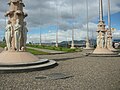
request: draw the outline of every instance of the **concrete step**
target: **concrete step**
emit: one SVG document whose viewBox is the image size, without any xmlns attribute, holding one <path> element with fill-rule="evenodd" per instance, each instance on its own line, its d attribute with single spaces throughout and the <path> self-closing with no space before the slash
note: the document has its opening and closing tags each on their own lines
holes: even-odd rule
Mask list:
<svg viewBox="0 0 120 90">
<path fill-rule="evenodd" d="M 43 64 L 49 62 L 49 60 L 47 59 L 40 59 L 39 61 L 33 62 L 22 63 L 10 64 L 0 64 L 0 67 L 22 67 L 27 66 L 38 65 Z"/>
<path fill-rule="evenodd" d="M 48 60 L 48 62 L 47 62 L 43 64 L 42 64 L 38 62 L 38 63 L 37 65 L 35 61 L 35 64 L 31 64 L 24 66 L 26 65 L 22 66 L 19 64 L 17 66 L 13 66 L 11 65 L 12 66 L 8 65 L 8 67 L 5 65 L 6 66 L 0 65 L 0 70 L 3 71 L 7 71 L 20 70 L 24 70 L 37 69 L 41 70 L 46 68 L 47 69 L 49 67 L 57 65 L 56 61 L 52 60 Z"/>
<path fill-rule="evenodd" d="M 116 54 L 117 53 L 111 54 L 92 54 L 94 53 L 90 54 L 87 56 L 94 57 L 120 57 L 120 55 Z"/>
</svg>

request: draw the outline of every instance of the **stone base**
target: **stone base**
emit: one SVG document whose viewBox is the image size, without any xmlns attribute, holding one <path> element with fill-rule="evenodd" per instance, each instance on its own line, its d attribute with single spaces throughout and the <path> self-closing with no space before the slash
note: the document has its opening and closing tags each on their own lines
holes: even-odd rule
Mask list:
<svg viewBox="0 0 120 90">
<path fill-rule="evenodd" d="M 93 52 L 93 53 L 89 55 L 91 56 L 95 56 L 96 58 L 96 56 L 109 57 L 118 57 L 119 56 L 118 53 L 113 52 L 109 50 L 106 48 L 96 48 Z"/>
<path fill-rule="evenodd" d="M 75 49 L 75 47 L 71 47 L 70 49 Z"/>
<path fill-rule="evenodd" d="M 93 54 L 113 54 L 115 53 L 111 51 L 106 48 L 96 48 L 93 52 Z"/>
<path fill-rule="evenodd" d="M 120 55 L 116 54 L 117 53 L 111 54 L 94 54 L 92 53 L 85 56 L 96 57 L 120 57 Z"/>
<path fill-rule="evenodd" d="M 114 52 L 118 52 L 119 51 L 114 48 L 108 48 L 109 50 Z"/>
<path fill-rule="evenodd" d="M 92 50 L 94 48 L 89 47 L 87 47 L 83 49 L 87 50 Z"/>
<path fill-rule="evenodd" d="M 53 60 L 44 59 L 40 59 L 33 55 L 27 52 L 16 52 L 2 51 L 4 52 L 0 53 L 0 70 L 21 70 L 30 69 L 41 68 L 45 68 L 56 64 L 57 63 Z"/>
</svg>

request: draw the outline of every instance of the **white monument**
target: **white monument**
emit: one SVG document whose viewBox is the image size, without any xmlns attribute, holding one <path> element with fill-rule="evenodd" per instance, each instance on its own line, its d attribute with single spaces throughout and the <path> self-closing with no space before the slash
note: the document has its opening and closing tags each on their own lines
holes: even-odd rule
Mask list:
<svg viewBox="0 0 120 90">
<path fill-rule="evenodd" d="M 6 50 L 10 50 L 11 49 L 11 45 L 12 35 L 12 26 L 10 21 L 8 21 L 8 25 L 7 23 L 5 30 L 6 28 L 5 34 L 6 45 L 7 44 Z"/>
<path fill-rule="evenodd" d="M 26 26 L 27 24 L 28 23 L 24 22 L 23 27 L 23 31 L 24 43 L 24 48 L 26 46 L 27 38 L 27 34 L 28 30 Z"/>
<path fill-rule="evenodd" d="M 113 49 L 112 40 L 112 34 L 111 27 L 111 23 L 110 10 L 110 0 L 108 0 L 108 24 L 107 37 L 107 48 L 112 51 L 117 51 L 114 47 Z"/>
<path fill-rule="evenodd" d="M 15 23 L 13 30 L 14 28 L 14 32 L 15 44 L 15 49 L 16 51 L 20 51 L 21 50 L 20 46 L 20 42 L 21 38 L 22 27 L 19 23 L 19 19 L 17 19 L 16 21 L 16 25 Z M 23 35 L 24 35 L 24 34 L 23 33 Z"/>
<path fill-rule="evenodd" d="M 22 0 L 9 0 L 9 4 L 8 2 L 10 9 L 9 7 L 9 11 L 4 15 L 7 17 L 8 17 L 8 22 L 6 26 L 6 30 L 5 35 L 6 44 L 7 46 L 5 48 L 5 52 L 4 50 L 1 54 L 0 52 L 0 70 L 14 70 L 29 69 L 38 68 L 42 68 L 54 65 L 57 63 L 53 60 L 44 59 L 40 59 L 33 55 L 27 52 L 26 53 L 26 48 L 27 34 L 28 30 L 26 26 L 26 21 L 24 21 L 24 20 L 27 15 L 27 14 L 23 12 L 23 7 L 25 7 L 24 3 L 22 3 Z"/>
<path fill-rule="evenodd" d="M 97 39 L 97 43 L 96 41 L 97 45 L 97 46 L 93 53 L 94 54 L 102 54 L 100 55 L 105 54 L 111 54 L 109 55 L 114 54 L 114 53 L 107 48 L 107 40 L 108 42 L 107 37 L 107 30 L 105 29 L 105 25 L 103 19 L 103 9 L 102 0 L 99 0 L 99 20 L 97 32 L 98 32 Z"/>
</svg>

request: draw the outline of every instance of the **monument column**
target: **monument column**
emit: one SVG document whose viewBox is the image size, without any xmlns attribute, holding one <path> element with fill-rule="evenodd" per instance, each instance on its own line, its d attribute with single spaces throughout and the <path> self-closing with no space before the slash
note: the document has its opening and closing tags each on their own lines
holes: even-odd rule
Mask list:
<svg viewBox="0 0 120 90">
<path fill-rule="evenodd" d="M 106 26 L 103 19 L 103 5 L 102 0 L 99 0 L 99 21 L 97 31 L 98 35 L 97 36 L 97 41 L 96 39 L 97 46 L 93 53 L 94 54 L 112 54 L 113 52 L 112 53 L 109 49 L 108 51 L 106 44 L 107 46 L 107 29 L 106 31 L 105 26 Z"/>
<path fill-rule="evenodd" d="M 22 2 L 22 0 L 9 0 L 9 11 L 4 15 L 8 17 L 8 22 L 5 29 L 6 30 L 5 33 L 6 45 L 8 46 L 6 46 L 4 51 L 0 53 L 0 70 L 7 70 L 9 71 L 14 70 L 18 70 L 22 71 L 20 70 L 34 69 L 39 68 L 43 69 L 44 67 L 44 70 L 47 66 L 47 68 L 51 66 L 56 65 L 56 61 L 52 60 L 44 59 L 40 59 L 32 54 L 28 52 L 26 52 L 25 47 L 27 38 L 27 34 L 28 30 L 26 26 L 26 21 L 25 23 L 24 18 L 28 15 L 23 12 L 23 7 L 25 6 Z"/>
<path fill-rule="evenodd" d="M 12 31 L 11 36 L 11 49 L 12 51 L 16 51 L 16 49 L 17 49 L 15 45 L 16 42 L 15 33 L 18 37 L 18 33 L 19 35 L 18 39 L 19 37 L 19 48 L 20 46 L 19 50 L 22 50 L 20 49 L 25 48 L 24 42 L 25 42 L 24 38 L 22 37 L 24 37 L 23 33 L 24 35 L 23 31 L 24 33 L 23 29 L 24 25 L 23 26 L 24 22 L 24 18 L 28 15 L 23 12 L 23 7 L 25 7 L 24 3 L 22 3 L 22 0 L 9 0 L 8 4 L 10 8 L 9 7 L 9 11 L 4 15 L 7 17 L 8 17 L 8 21 L 10 21 L 12 26 L 12 30 L 10 31 Z M 18 22 L 19 28 L 17 25 L 16 27 L 16 31 L 15 28 L 16 23 L 17 24 L 17 20 Z M 16 33 L 14 32 L 17 31 Z"/>
<path fill-rule="evenodd" d="M 108 0 L 108 24 L 107 37 L 107 48 L 112 51 L 117 51 L 117 50 L 113 48 L 112 43 L 112 34 L 111 27 L 111 23 L 110 10 L 110 0 Z"/>
</svg>

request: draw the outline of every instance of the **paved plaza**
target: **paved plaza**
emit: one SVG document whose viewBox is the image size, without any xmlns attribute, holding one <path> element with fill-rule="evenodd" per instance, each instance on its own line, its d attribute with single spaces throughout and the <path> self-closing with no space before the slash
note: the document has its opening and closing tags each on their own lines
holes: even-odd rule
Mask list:
<svg viewBox="0 0 120 90">
<path fill-rule="evenodd" d="M 59 65 L 53 68 L 45 70 L 39 71 L 40 70 L 29 72 L 20 72 L 12 73 L 8 72 L 0 71 L 0 90 L 120 90 L 120 57 L 87 57 L 81 52 L 77 52 L 75 53 L 62 54 L 50 55 L 40 55 L 37 57 L 44 58 L 53 59 L 57 61 Z"/>
<path fill-rule="evenodd" d="M 0 11 L 0 15 L 1 15 L 5 15 L 5 18 L 2 16 L 0 20 L 1 24 L 1 46 L 4 46 L 4 42 L 2 40 L 6 42 L 6 47 L 4 47 L 4 53 L 2 48 L 0 48 L 0 90 L 120 90 L 120 55 L 116 54 L 117 50 L 113 48 L 113 44 L 119 44 L 111 39 L 118 39 L 120 35 L 119 32 L 119 21 L 115 18 L 119 18 L 120 12 L 119 8 L 120 4 L 117 0 L 112 3 L 115 9 L 111 9 L 111 5 L 110 0 L 107 0 L 107 4 L 105 1 L 105 9 L 103 6 L 103 0 L 99 0 L 99 6 L 98 2 L 89 2 L 89 0 L 70 0 L 72 1 L 62 0 L 62 2 L 59 0 L 52 1 L 48 0 L 36 0 L 32 1 L 24 0 L 8 0 L 9 7 L 4 5 L 7 1 L 1 0 L 2 5 Z M 51 45 L 56 44 L 56 47 L 60 46 L 71 46 L 71 49 L 75 49 L 76 52 L 72 53 L 68 53 L 61 51 L 34 48 L 32 47 L 27 47 L 34 55 L 36 51 L 42 51 L 41 53 L 47 52 L 50 55 L 37 55 L 35 56 L 26 51 L 26 42 L 38 44 L 44 45 L 43 44 Z M 74 48 L 78 47 L 82 47 L 87 46 L 82 52 L 80 52 Z M 91 50 L 91 45 L 96 46 L 95 50 Z M 99 21 L 98 18 L 97 10 L 95 10 L 99 8 Z M 104 15 L 103 11 L 109 14 L 108 15 Z M 111 17 L 115 19 L 111 21 Z M 24 19 L 28 16 L 28 19 Z M 27 8 L 24 9 L 25 5 Z M 78 12 L 82 12 L 81 14 Z M 107 24 L 104 22 L 108 22 Z M 7 12 L 4 14 L 2 13 Z"/>
</svg>

